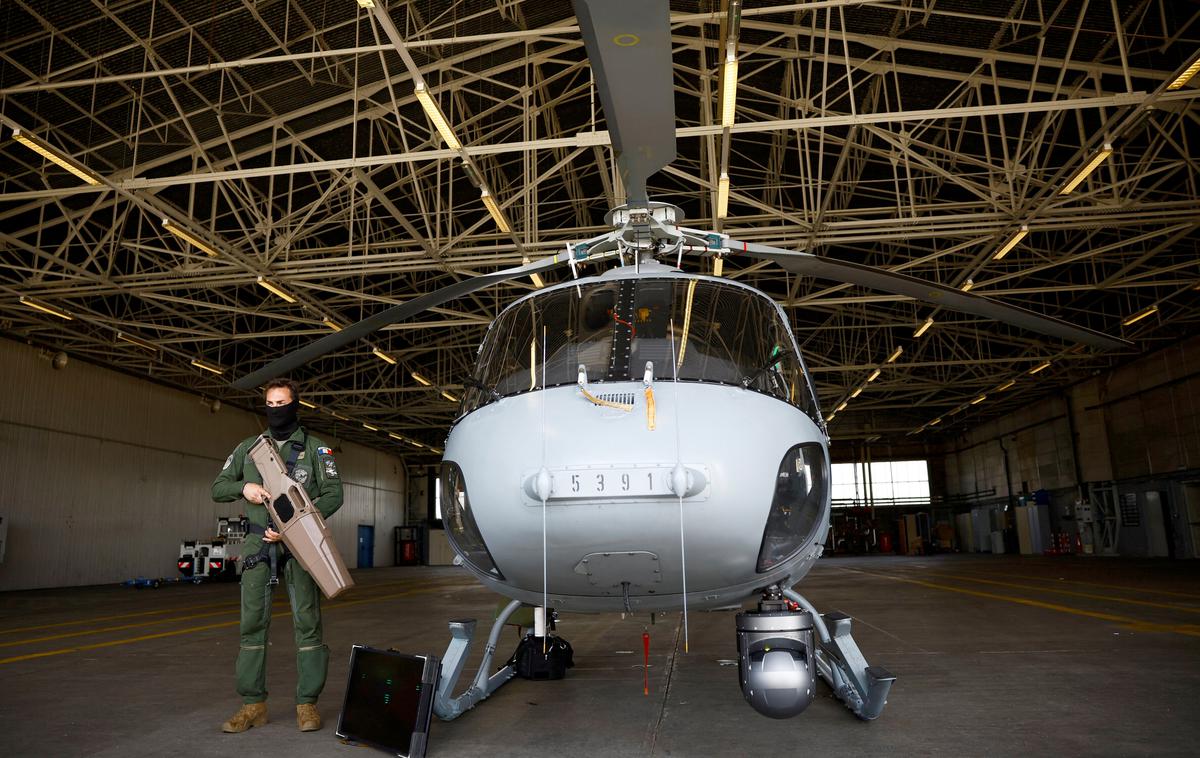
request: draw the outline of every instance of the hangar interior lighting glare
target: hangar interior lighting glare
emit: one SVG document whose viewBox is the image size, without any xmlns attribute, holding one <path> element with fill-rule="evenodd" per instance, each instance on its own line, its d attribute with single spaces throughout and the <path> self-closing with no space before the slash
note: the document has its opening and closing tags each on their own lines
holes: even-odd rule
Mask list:
<svg viewBox="0 0 1200 758">
<path fill-rule="evenodd" d="M 375 6 L 374 0 L 357 0 L 358 5 L 362 8 L 367 9 L 373 9 Z"/>
<path fill-rule="evenodd" d="M 411 377 L 416 381 L 421 384 L 425 386 L 432 386 L 432 382 L 426 378 L 422 375 L 416 372 L 410 372 Z"/>
<path fill-rule="evenodd" d="M 218 257 L 219 253 L 212 247 L 195 236 L 185 229 L 180 226 L 169 218 L 163 218 L 162 224 L 165 229 L 177 237 L 203 252 L 211 257 Z"/>
<path fill-rule="evenodd" d="M 454 395 L 447 391 L 442 391 L 441 394 L 444 398 L 451 402 L 458 403 L 458 398 Z"/>
<path fill-rule="evenodd" d="M 997 387 L 993 392 L 998 392 L 1003 391 L 1015 385 L 1015 380 L 1010 380 Z"/>
<path fill-rule="evenodd" d="M 913 338 L 919 338 L 933 325 L 934 321 L 933 317 L 929 317 L 914 331 Z"/>
<path fill-rule="evenodd" d="M 391 365 L 396 365 L 397 361 L 396 359 L 379 349 L 375 347 L 372 352 L 377 357 Z"/>
<path fill-rule="evenodd" d="M 889 357 L 886 362 L 890 364 L 895 362 L 903 353 L 903 348 L 899 345 L 895 350 Z"/>
<path fill-rule="evenodd" d="M 499 229 L 505 233 L 511 233 L 511 229 L 497 202 L 488 189 L 485 187 L 481 189 L 481 198 L 488 212 Z"/>
<path fill-rule="evenodd" d="M 973 279 L 969 278 L 961 285 L 961 290 L 964 292 L 969 292 L 974 286 Z"/>
<path fill-rule="evenodd" d="M 1142 311 L 1123 320 L 1122 325 L 1127 326 L 1131 325 L 1157 312 L 1158 310 L 1157 306 L 1150 306 L 1150 307 Z"/>
<path fill-rule="evenodd" d="M 987 395 L 981 395 L 970 401 L 970 405 L 976 405 L 986 400 Z"/>
<path fill-rule="evenodd" d="M 335 332 L 341 331 L 342 327 L 336 322 L 329 318 L 325 318 L 321 320 L 323 324 L 330 329 Z"/>
<path fill-rule="evenodd" d="M 217 375 L 221 375 L 224 373 L 224 369 L 216 365 L 194 357 L 191 361 L 191 365 Z"/>
<path fill-rule="evenodd" d="M 457 151 L 461 150 L 462 146 L 436 103 L 432 98 L 424 81 L 417 83 L 414 94 L 429 118 L 450 149 Z"/>
<path fill-rule="evenodd" d="M 289 303 L 296 303 L 296 299 L 277 285 L 269 281 L 261 275 L 257 277 L 257 283 L 265 289 Z"/>
<path fill-rule="evenodd" d="M 148 341 L 121 331 L 117 331 L 116 336 L 118 340 L 131 344 L 143 349 L 153 352 L 157 352 L 159 347 Z"/>
<path fill-rule="evenodd" d="M 311 409 L 316 409 L 317 407 L 316 405 L 310 402 L 301 399 L 299 402 L 301 406 Z"/>
<path fill-rule="evenodd" d="M 18 300 L 21 304 L 68 321 L 73 320 L 73 316 L 63 310 L 48 304 L 38 302 L 30 298 L 21 295 Z"/>
<path fill-rule="evenodd" d="M 1051 365 L 1051 361 L 1046 361 L 1029 370 L 1029 375 L 1035 375 L 1049 367 Z"/>
<path fill-rule="evenodd" d="M 1111 144 L 1105 143 L 1101 150 L 1063 187 L 1059 194 L 1064 195 L 1070 194 L 1081 183 L 1112 154 L 1113 148 Z"/>
<path fill-rule="evenodd" d="M 879 377 L 881 373 L 881 369 L 877 368 L 867 377 L 867 383 L 872 382 Z"/>
<path fill-rule="evenodd" d="M 103 183 L 99 176 L 85 166 L 37 137 L 19 129 L 14 129 L 12 135 L 14 140 L 66 170 L 91 186 L 99 186 Z"/>
<path fill-rule="evenodd" d="M 1167 90 L 1176 90 L 1181 88 L 1189 82 L 1200 70 L 1200 57 L 1196 57 L 1198 58 L 1174 80 L 1167 86 Z"/>
<path fill-rule="evenodd" d="M 734 122 L 737 84 L 738 76 L 738 59 L 731 54 L 726 57 L 724 65 L 722 89 L 722 120 L 721 124 L 723 128 L 731 127 Z"/>
<path fill-rule="evenodd" d="M 994 260 L 1000 260 L 1012 250 L 1028 233 L 1028 226 L 1023 224 L 1020 228 L 1009 240 L 994 256 Z"/>
<path fill-rule="evenodd" d="M 372 425 L 366 423 L 362 423 L 362 427 L 368 430 L 373 431 L 379 431 L 379 428 Z"/>
<path fill-rule="evenodd" d="M 716 214 L 717 218 L 723 219 L 727 217 L 728 213 L 728 209 L 730 186 L 730 182 L 728 174 L 723 172 L 720 176 L 718 184 L 718 190 Z"/>
</svg>

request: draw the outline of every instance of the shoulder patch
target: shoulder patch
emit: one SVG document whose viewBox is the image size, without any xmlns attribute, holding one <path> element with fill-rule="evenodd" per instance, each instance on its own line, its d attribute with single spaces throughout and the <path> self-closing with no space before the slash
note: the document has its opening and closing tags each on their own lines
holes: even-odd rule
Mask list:
<svg viewBox="0 0 1200 758">
<path fill-rule="evenodd" d="M 331 448 L 322 446 L 317 448 L 317 453 L 321 455 L 332 455 L 332 451 Z"/>
</svg>

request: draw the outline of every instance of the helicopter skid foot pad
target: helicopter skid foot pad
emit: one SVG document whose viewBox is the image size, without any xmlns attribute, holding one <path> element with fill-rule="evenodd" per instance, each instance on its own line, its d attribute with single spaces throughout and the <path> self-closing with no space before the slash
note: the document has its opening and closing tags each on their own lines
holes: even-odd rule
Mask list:
<svg viewBox="0 0 1200 758">
<path fill-rule="evenodd" d="M 789 589 L 782 593 L 811 612 L 819 620 L 814 624 L 818 631 L 816 663 L 819 674 L 831 687 L 839 699 L 861 720 L 873 720 L 880 715 L 896 677 L 885 668 L 868 664 L 851 634 L 851 618 L 844 613 L 834 612 L 818 616 L 814 607 L 806 598 Z"/>
<path fill-rule="evenodd" d="M 493 624 L 479 669 L 471 684 L 463 693 L 456 697 L 452 695 L 469 653 L 477 623 L 475 619 L 460 619 L 449 622 L 451 640 L 442 659 L 441 674 L 434 702 L 434 712 L 440 719 L 448 721 L 456 718 L 489 696 L 515 675 L 512 665 L 505 666 L 489 676 L 491 666 L 500 632 L 514 611 L 522 604 L 514 599 L 497 617 Z"/>
</svg>

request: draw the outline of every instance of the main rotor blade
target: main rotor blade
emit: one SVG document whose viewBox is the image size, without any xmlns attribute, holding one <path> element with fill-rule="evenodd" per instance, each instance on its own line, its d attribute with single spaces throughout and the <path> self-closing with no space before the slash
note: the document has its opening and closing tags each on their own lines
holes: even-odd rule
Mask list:
<svg viewBox="0 0 1200 758">
<path fill-rule="evenodd" d="M 727 241 L 734 254 L 741 253 L 773 261 L 794 273 L 864 286 L 909 297 L 946 308 L 1000 321 L 1068 341 L 1079 342 L 1106 349 L 1128 348 L 1132 342 L 1037 313 L 1021 307 L 1007 304 L 973 293 L 870 266 L 757 244 Z"/>
<path fill-rule="evenodd" d="M 252 389 L 275 377 L 284 376 L 302 365 L 370 334 L 388 325 L 402 321 L 428 309 L 503 281 L 549 270 L 565 263 L 565 257 L 553 256 L 520 266 L 466 279 L 425 294 L 376 314 L 292 352 L 235 381 L 233 387 L 240 390 Z"/>
<path fill-rule="evenodd" d="M 674 160 L 676 152 L 673 76 L 672 70 L 669 3 L 665 0 L 575 0 L 574 5 L 606 119 L 630 206 L 645 206 L 648 201 L 646 184 L 650 176 Z"/>
</svg>

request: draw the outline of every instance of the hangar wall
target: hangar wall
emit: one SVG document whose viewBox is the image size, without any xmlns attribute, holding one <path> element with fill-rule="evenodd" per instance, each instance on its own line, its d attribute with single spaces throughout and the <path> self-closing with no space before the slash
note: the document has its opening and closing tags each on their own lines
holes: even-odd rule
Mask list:
<svg viewBox="0 0 1200 758">
<path fill-rule="evenodd" d="M 177 576 L 176 561 L 181 540 L 213 537 L 218 516 L 242 514 L 244 502 L 217 504 L 210 500 L 210 484 L 236 443 L 264 428 L 263 417 L 226 406 L 215 414 L 196 396 L 72 359 L 64 370 L 54 370 L 42 350 L 0 339 L 0 507 L 8 529 L 0 577 L 0 590 L 85 585 L 122 581 L 135 576 Z M 405 471 L 401 459 L 351 443 L 342 443 L 337 459 L 345 490 L 345 505 L 328 521 L 348 566 L 356 567 L 359 524 L 374 526 L 373 564 L 393 565 L 392 528 L 404 522 Z M 336 449 L 336 440 L 324 429 L 312 430 Z"/>
<path fill-rule="evenodd" d="M 1064 506 L 1074 500 L 1078 484 L 1115 482 L 1114 497 L 1131 497 L 1127 507 L 1141 514 L 1124 517 L 1119 544 L 1124 555 L 1157 555 L 1145 523 L 1165 519 L 1168 537 L 1179 545 L 1171 554 L 1200 553 L 1200 503 L 1193 503 L 1196 483 L 1200 481 L 1200 336 L 1156 352 L 1010 414 L 972 429 L 944 454 L 945 480 L 948 495 L 1007 498 L 1041 489 L 1054 493 L 1056 506 Z M 1150 492 L 1159 493 L 1168 510 L 1155 514 L 1160 497 L 1144 498 Z"/>
</svg>

